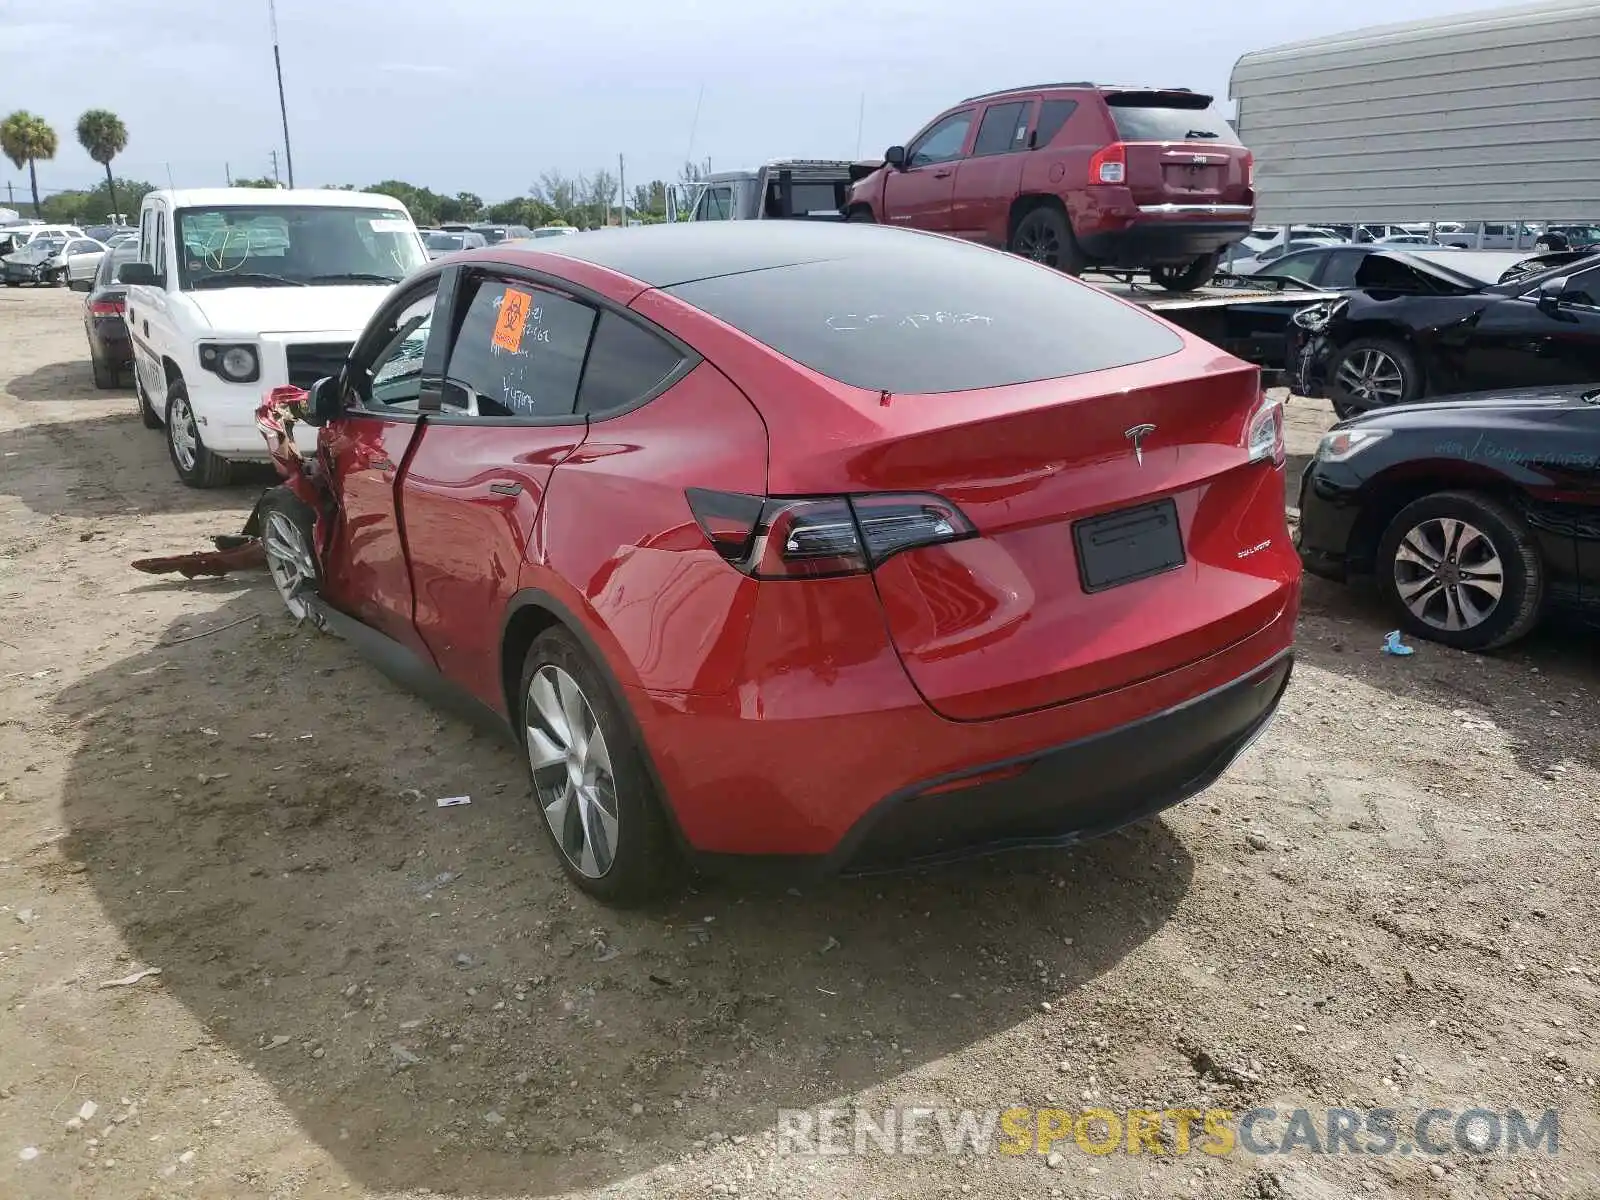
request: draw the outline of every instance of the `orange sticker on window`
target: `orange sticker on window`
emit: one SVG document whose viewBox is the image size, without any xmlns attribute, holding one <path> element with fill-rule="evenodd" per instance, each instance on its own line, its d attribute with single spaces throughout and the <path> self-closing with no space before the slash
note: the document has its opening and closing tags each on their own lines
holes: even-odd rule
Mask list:
<svg viewBox="0 0 1600 1200">
<path fill-rule="evenodd" d="M 492 345 L 510 352 L 517 352 L 520 348 L 522 337 L 532 304 L 532 295 L 508 287 L 501 300 L 498 317 L 492 338 Z"/>
</svg>

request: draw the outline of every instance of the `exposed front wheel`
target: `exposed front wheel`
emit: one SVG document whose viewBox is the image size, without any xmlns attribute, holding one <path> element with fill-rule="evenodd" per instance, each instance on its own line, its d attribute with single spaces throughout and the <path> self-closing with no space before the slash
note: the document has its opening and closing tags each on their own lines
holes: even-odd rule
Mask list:
<svg viewBox="0 0 1600 1200">
<path fill-rule="evenodd" d="M 132 369 L 137 402 L 142 424 L 147 430 L 156 430 L 162 428 L 162 419 L 151 404 L 138 373 L 137 362 Z"/>
<path fill-rule="evenodd" d="M 535 794 L 544 827 L 568 877 L 586 892 L 604 901 L 621 904 L 640 902 L 664 890 L 675 879 L 676 862 L 659 799 L 629 725 L 599 669 L 571 633 L 558 627 L 540 634 L 527 651 L 522 678 L 521 722 Z"/>
<path fill-rule="evenodd" d="M 1074 237 L 1064 212 L 1052 205 L 1042 205 L 1029 211 L 1019 220 L 1008 245 L 1010 251 L 1020 256 L 1075 276 L 1081 274 L 1087 263 Z"/>
<path fill-rule="evenodd" d="M 1220 251 L 1200 257 L 1185 265 L 1164 265 L 1152 267 L 1150 273 L 1151 281 L 1168 291 L 1181 292 L 1193 291 L 1206 285 L 1215 276 L 1220 260 Z"/>
<path fill-rule="evenodd" d="M 1543 602 L 1545 570 L 1535 539 L 1520 516 L 1499 500 L 1473 492 L 1440 492 L 1411 503 L 1392 520 L 1380 544 L 1377 566 L 1380 587 L 1406 627 L 1415 634 L 1463 650 L 1487 650 L 1513 642 L 1528 633 L 1537 622 Z"/>
<path fill-rule="evenodd" d="M 286 488 L 278 487 L 269 492 L 263 500 L 260 513 L 261 539 L 269 573 L 290 614 L 297 620 L 304 620 L 310 613 L 307 596 L 316 592 L 320 585 L 320 573 L 315 552 L 314 529 L 315 515 L 307 505 Z"/>
<path fill-rule="evenodd" d="M 1336 352 L 1328 370 L 1328 395 L 1337 414 L 1345 418 L 1372 409 L 1407 403 L 1421 396 L 1423 377 L 1409 349 L 1399 342 L 1380 338 L 1358 338 Z"/>
<path fill-rule="evenodd" d="M 170 456 L 180 479 L 185 485 L 195 488 L 213 488 L 227 485 L 231 479 L 231 462 L 213 453 L 205 446 L 183 380 L 173 381 L 169 389 L 166 418 L 167 440 Z"/>
</svg>

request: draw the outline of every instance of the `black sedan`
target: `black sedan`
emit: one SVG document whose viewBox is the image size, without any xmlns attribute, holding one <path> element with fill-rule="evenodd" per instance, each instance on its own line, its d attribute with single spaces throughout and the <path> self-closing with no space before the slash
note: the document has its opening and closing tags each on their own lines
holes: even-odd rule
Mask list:
<svg viewBox="0 0 1600 1200">
<path fill-rule="evenodd" d="M 96 386 L 101 389 L 117 388 L 124 372 L 132 370 L 133 362 L 131 343 L 125 320 L 126 287 L 116 280 L 116 271 L 121 264 L 138 260 L 138 246 L 129 245 L 112 249 L 102 257 L 84 304 L 84 325 L 88 341 Z M 147 425 L 153 419 L 154 413 L 146 415 Z"/>
<path fill-rule="evenodd" d="M 1466 650 L 1485 650 L 1510 643 L 1530 631 L 1547 608 L 1567 609 L 1600 626 L 1600 383 L 1581 386 L 1464 395 L 1370 413 L 1337 424 L 1323 439 L 1302 478 L 1297 546 L 1307 571 L 1334 580 L 1370 575 L 1411 633 Z"/>
<path fill-rule="evenodd" d="M 1549 386 L 1600 381 L 1600 255 L 1504 283 L 1488 284 L 1435 260 L 1404 254 L 1369 254 L 1356 271 L 1356 289 L 1296 314 L 1290 347 L 1293 388 L 1302 395 L 1328 397 L 1341 417 L 1432 395 L 1527 386 Z"/>
</svg>

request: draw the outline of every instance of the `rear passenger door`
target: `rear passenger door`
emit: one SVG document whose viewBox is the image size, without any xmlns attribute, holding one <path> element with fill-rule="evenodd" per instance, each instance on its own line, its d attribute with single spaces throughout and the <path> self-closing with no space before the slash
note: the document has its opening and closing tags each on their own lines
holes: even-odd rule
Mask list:
<svg viewBox="0 0 1600 1200">
<path fill-rule="evenodd" d="M 907 148 L 904 169 L 890 169 L 884 183 L 884 215 L 887 223 L 935 232 L 950 232 L 952 227 L 952 206 L 957 165 L 965 155 L 973 131 L 975 110 L 968 109 L 945 116 L 918 136 Z"/>
<path fill-rule="evenodd" d="M 455 304 L 458 331 L 449 352 L 437 406 L 425 414 L 426 429 L 404 472 L 399 501 L 415 598 L 415 628 L 443 673 L 496 710 L 503 706 L 498 657 L 502 616 L 515 590 L 552 473 L 585 440 L 586 420 L 576 411 L 579 382 L 597 316 L 596 309 L 575 296 L 520 274 L 488 268 L 461 271 Z"/>
<path fill-rule="evenodd" d="M 1028 135 L 1037 103 L 1033 98 L 992 103 L 984 107 L 970 154 L 958 163 L 953 191 L 951 233 L 998 248 L 1006 247 L 1010 209 L 1020 190 L 1023 160 L 1027 149 Z"/>
</svg>

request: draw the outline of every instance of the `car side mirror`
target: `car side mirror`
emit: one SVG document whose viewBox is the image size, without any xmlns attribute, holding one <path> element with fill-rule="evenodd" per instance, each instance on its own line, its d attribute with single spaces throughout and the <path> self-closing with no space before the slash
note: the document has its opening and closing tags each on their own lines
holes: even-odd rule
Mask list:
<svg viewBox="0 0 1600 1200">
<path fill-rule="evenodd" d="M 117 270 L 117 282 L 130 286 L 157 286 L 157 276 L 152 265 L 142 262 L 128 262 L 120 265 Z"/>
<path fill-rule="evenodd" d="M 1540 286 L 1537 299 L 1537 308 L 1546 315 L 1555 316 L 1560 307 L 1562 300 L 1569 287 L 1570 280 L 1567 276 L 1547 280 Z"/>
<path fill-rule="evenodd" d="M 885 152 L 884 158 L 886 163 L 897 170 L 905 169 L 907 159 L 905 146 L 896 145 L 888 148 Z"/>
<path fill-rule="evenodd" d="M 308 394 L 306 423 L 320 428 L 338 417 L 343 413 L 342 392 L 339 377 L 322 377 L 313 383 Z"/>
</svg>

